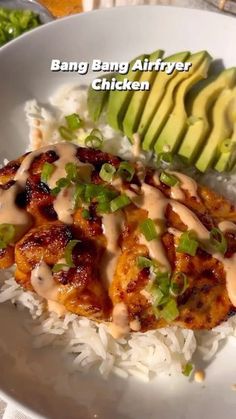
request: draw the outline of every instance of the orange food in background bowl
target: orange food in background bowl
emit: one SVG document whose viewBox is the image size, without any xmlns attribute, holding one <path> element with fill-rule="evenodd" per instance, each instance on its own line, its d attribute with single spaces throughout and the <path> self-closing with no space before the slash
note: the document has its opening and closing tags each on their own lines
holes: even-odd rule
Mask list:
<svg viewBox="0 0 236 419">
<path fill-rule="evenodd" d="M 83 10 L 82 4 L 82 0 L 69 0 L 71 1 L 65 0 L 40 0 L 40 2 L 43 6 L 47 7 L 50 12 L 56 17 L 61 17 L 72 14 L 82 12 Z"/>
</svg>

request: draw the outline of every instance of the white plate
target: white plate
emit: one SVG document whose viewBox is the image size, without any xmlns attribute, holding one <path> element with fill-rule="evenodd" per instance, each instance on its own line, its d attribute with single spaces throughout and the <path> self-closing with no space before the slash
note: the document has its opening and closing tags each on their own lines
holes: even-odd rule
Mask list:
<svg viewBox="0 0 236 419">
<path fill-rule="evenodd" d="M 91 61 L 94 57 L 106 60 L 125 60 L 144 52 L 150 52 L 161 47 L 169 53 L 187 49 L 192 51 L 207 49 L 215 59 L 223 59 L 226 66 L 236 65 L 235 45 L 233 41 L 236 37 L 236 19 L 216 14 L 184 9 L 148 6 L 150 7 L 133 7 L 99 11 L 75 16 L 51 23 L 20 38 L 0 50 L 0 161 L 4 157 L 13 158 L 22 153 L 27 143 L 27 129 L 23 112 L 23 104 L 26 99 L 37 98 L 41 103 L 46 102 L 51 93 L 62 83 L 74 80 L 84 83 L 82 76 L 65 73 L 51 73 L 49 69 L 51 58 L 74 61 L 78 60 Z M 0 388 L 3 393 L 22 404 L 30 415 L 36 414 L 59 419 L 86 418 L 117 419 L 125 418 L 198 419 L 231 419 L 235 417 L 236 395 L 229 387 L 236 382 L 235 344 L 229 342 L 220 352 L 208 368 L 205 384 L 201 385 L 188 381 L 183 377 L 178 378 L 162 377 L 147 384 L 132 379 L 125 381 L 115 378 L 109 378 L 106 382 L 97 374 L 84 375 L 78 374 L 66 376 L 66 366 L 57 349 L 32 349 L 30 336 L 24 330 L 22 321 L 24 314 L 17 312 L 13 306 L 5 304 L 0 306 Z"/>
</svg>

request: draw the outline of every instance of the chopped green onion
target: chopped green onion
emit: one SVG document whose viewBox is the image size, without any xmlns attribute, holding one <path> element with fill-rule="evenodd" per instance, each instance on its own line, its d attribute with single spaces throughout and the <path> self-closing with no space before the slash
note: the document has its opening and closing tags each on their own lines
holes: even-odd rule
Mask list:
<svg viewBox="0 0 236 419">
<path fill-rule="evenodd" d="M 55 168 L 56 167 L 52 164 L 47 162 L 45 162 L 42 169 L 41 176 L 41 182 L 47 183 L 53 172 Z"/>
<path fill-rule="evenodd" d="M 215 251 L 219 252 L 224 255 L 227 250 L 227 241 L 225 237 L 221 231 L 217 228 L 213 228 L 210 232 L 210 244 L 213 248 Z"/>
<path fill-rule="evenodd" d="M 51 189 L 51 195 L 55 197 L 56 196 L 58 195 L 61 190 L 59 187 L 54 187 L 56 188 Z"/>
<path fill-rule="evenodd" d="M 65 165 L 65 170 L 67 174 L 67 178 L 69 181 L 73 181 L 77 180 L 78 170 L 78 168 L 75 163 L 70 162 Z"/>
<path fill-rule="evenodd" d="M 72 131 L 79 129 L 82 126 L 83 122 L 79 115 L 77 113 L 73 113 L 73 114 L 65 116 L 65 117 L 67 124 L 68 129 Z"/>
<path fill-rule="evenodd" d="M 150 259 L 147 258 L 143 256 L 138 256 L 137 259 L 137 264 L 139 268 L 149 268 L 153 266 L 154 264 L 154 262 Z"/>
<path fill-rule="evenodd" d="M 127 162 L 121 162 L 118 169 L 117 174 L 118 174 L 123 178 L 129 182 L 131 182 L 132 179 L 134 175 L 135 171 L 134 167 L 129 163 Z"/>
<path fill-rule="evenodd" d="M 102 132 L 98 129 L 93 129 L 90 134 L 97 137 L 98 138 L 102 141 L 104 140 L 104 138 Z"/>
<path fill-rule="evenodd" d="M 71 130 L 64 126 L 60 126 L 59 129 L 58 128 L 60 134 L 63 139 L 67 141 L 71 141 L 77 138 L 76 137 L 76 136 Z"/>
<path fill-rule="evenodd" d="M 55 264 L 52 269 L 53 274 L 54 273 L 58 273 L 58 272 L 68 268 L 68 265 L 61 263 L 57 263 L 59 264 Z"/>
<path fill-rule="evenodd" d="M 171 164 L 173 161 L 173 155 L 169 152 L 165 152 L 167 153 L 161 153 L 159 156 L 160 161 L 165 163 L 167 164 Z"/>
<path fill-rule="evenodd" d="M 103 139 L 103 136 L 99 129 L 93 129 L 89 135 L 85 140 L 85 144 L 88 148 L 89 147 L 96 149 L 101 149 L 104 137 Z"/>
<path fill-rule="evenodd" d="M 51 195 L 53 196 L 57 196 L 58 194 L 61 190 L 61 188 L 57 186 L 58 187 L 53 188 L 51 191 Z"/>
<path fill-rule="evenodd" d="M 197 249 L 199 245 L 198 241 L 195 238 L 194 232 L 190 231 L 186 232 L 184 232 L 180 237 L 179 243 L 177 248 L 177 252 L 181 253 L 185 253 L 189 255 L 194 256 L 196 255 Z"/>
<path fill-rule="evenodd" d="M 97 201 L 99 204 L 103 203 L 107 203 L 111 201 L 112 200 L 117 197 L 117 191 L 113 190 L 110 189 L 105 187 L 106 186 L 101 186 L 101 188 L 98 193 L 96 197 Z"/>
<path fill-rule="evenodd" d="M 123 194 L 120 195 L 112 200 L 110 203 L 110 207 L 112 212 L 114 212 L 130 204 L 131 201 L 130 200 L 127 195 Z"/>
<path fill-rule="evenodd" d="M 192 372 L 194 367 L 193 368 L 193 364 L 189 363 L 187 363 L 182 370 L 182 374 L 188 377 L 190 376 L 191 372 Z"/>
<path fill-rule="evenodd" d="M 77 186 L 76 184 L 75 190 L 73 196 L 73 209 L 77 209 L 82 203 L 82 202 L 84 199 L 84 195 L 86 186 L 83 184 L 78 184 Z"/>
<path fill-rule="evenodd" d="M 117 196 L 117 192 L 112 190 L 108 187 L 104 185 L 88 184 L 86 184 L 86 186 L 84 198 L 85 202 L 90 203 L 93 198 L 96 198 L 97 202 L 101 203 L 104 202 L 110 201 Z"/>
<path fill-rule="evenodd" d="M 162 299 L 165 298 L 165 295 L 159 287 L 157 281 L 155 280 L 149 282 L 146 288 L 146 291 L 150 294 L 151 294 L 153 305 L 153 307 L 157 307 L 162 303 Z"/>
<path fill-rule="evenodd" d="M 176 301 L 174 299 L 170 299 L 164 307 L 159 313 L 161 318 L 162 318 L 168 322 L 170 322 L 174 320 L 179 316 L 179 312 Z"/>
<path fill-rule="evenodd" d="M 163 171 L 160 176 L 160 181 L 166 185 L 171 187 L 174 186 L 179 183 L 179 179 L 175 176 L 170 174 Z"/>
<path fill-rule="evenodd" d="M 15 228 L 13 224 L 9 224 L 5 223 L 4 224 L 0 224 L 0 249 L 4 249 L 8 246 L 7 245 L 11 243 L 14 238 L 15 234 Z"/>
<path fill-rule="evenodd" d="M 151 292 L 150 292 L 152 296 L 153 300 L 153 306 L 156 308 L 161 305 L 165 302 L 166 297 L 163 292 L 162 292 L 160 288 L 156 287 L 152 287 Z"/>
<path fill-rule="evenodd" d="M 60 188 L 61 189 L 65 187 L 69 186 L 70 182 L 68 178 L 61 178 L 56 182 L 56 186 Z"/>
<path fill-rule="evenodd" d="M 139 227 L 141 232 L 145 237 L 147 241 L 150 241 L 157 238 L 157 233 L 154 221 L 152 219 L 148 218 L 147 218 L 139 224 Z"/>
<path fill-rule="evenodd" d="M 189 282 L 187 276 L 182 272 L 176 272 L 173 276 L 171 280 L 170 289 L 170 294 L 175 297 L 177 297 L 183 294 L 189 286 Z"/>
<path fill-rule="evenodd" d="M 100 185 L 91 184 L 87 184 L 85 189 L 85 193 L 84 198 L 86 203 L 90 203 L 92 199 L 96 197 L 99 193 L 100 189 Z"/>
<path fill-rule="evenodd" d="M 39 15 L 30 10 L 24 10 L 12 9 L 0 7 L 0 46 L 15 38 L 21 34 L 40 25 L 41 24 Z M 4 3 L 7 5 L 7 1 L 3 2 L 0 4 Z"/>
<path fill-rule="evenodd" d="M 158 286 L 161 290 L 165 296 L 169 296 L 170 282 L 170 273 L 168 272 L 157 272 L 156 277 L 156 281 L 158 285 Z"/>
<path fill-rule="evenodd" d="M 82 217 L 87 220 L 89 220 L 91 216 L 89 210 L 87 209 L 83 209 L 82 212 Z"/>
<path fill-rule="evenodd" d="M 110 202 L 101 202 L 97 204 L 96 208 L 97 212 L 102 214 L 105 213 L 109 213 L 111 210 L 110 206 Z"/>
<path fill-rule="evenodd" d="M 108 163 L 104 163 L 101 168 L 99 175 L 101 179 L 107 182 L 111 182 L 114 174 L 115 174 L 116 170 L 114 166 Z"/>
<path fill-rule="evenodd" d="M 73 250 L 76 245 L 81 241 L 77 240 L 70 240 L 66 246 L 65 251 L 64 257 L 65 257 L 66 262 L 69 267 L 73 267 L 75 266 L 73 262 Z"/>
</svg>

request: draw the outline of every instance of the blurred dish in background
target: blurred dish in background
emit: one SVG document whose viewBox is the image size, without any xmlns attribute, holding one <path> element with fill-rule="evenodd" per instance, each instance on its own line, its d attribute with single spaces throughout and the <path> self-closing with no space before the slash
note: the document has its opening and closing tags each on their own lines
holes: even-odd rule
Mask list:
<svg viewBox="0 0 236 419">
<path fill-rule="evenodd" d="M 43 6 L 47 7 L 50 12 L 56 17 L 60 17 L 76 13 L 82 12 L 83 10 L 82 4 L 82 0 L 69 0 L 71 1 L 65 0 L 40 0 L 40 2 Z"/>
<path fill-rule="evenodd" d="M 37 2 L 33 0 L 0 0 L 0 47 L 4 45 L 8 42 L 15 39 L 22 34 L 54 19 L 48 10 Z"/>
<path fill-rule="evenodd" d="M 236 0 L 207 0 L 207 2 L 224 11 L 227 12 L 231 13 L 236 14 Z"/>
<path fill-rule="evenodd" d="M 52 15 L 47 8 L 43 7 L 40 3 L 35 0 L 0 0 L 0 7 L 10 9 L 30 10 L 36 13 L 40 16 L 40 19 L 41 23 L 45 23 L 49 22 L 54 19 Z"/>
</svg>

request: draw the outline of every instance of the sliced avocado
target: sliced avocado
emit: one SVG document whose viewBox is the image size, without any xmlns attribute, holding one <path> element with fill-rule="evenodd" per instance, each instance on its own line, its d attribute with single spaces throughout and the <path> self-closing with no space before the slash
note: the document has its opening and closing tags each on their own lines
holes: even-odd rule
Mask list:
<svg viewBox="0 0 236 419">
<path fill-rule="evenodd" d="M 192 64 L 192 66 L 188 72 L 180 72 L 168 83 L 167 88 L 161 102 L 154 115 L 146 133 L 144 137 L 143 143 L 148 144 L 151 149 L 158 136 L 166 122 L 171 111 L 172 111 L 174 104 L 174 94 L 177 87 L 181 82 L 190 77 L 203 60 L 205 56 L 205 51 L 194 54 L 190 56 L 189 60 Z"/>
<path fill-rule="evenodd" d="M 235 93 L 235 99 L 233 100 L 229 115 L 230 119 L 233 123 L 233 132 L 232 136 L 228 139 L 225 140 L 224 149 L 224 151 L 221 151 L 223 143 L 220 147 L 220 155 L 218 160 L 214 168 L 219 172 L 228 171 L 232 170 L 233 165 L 234 166 L 236 158 L 236 89 L 234 89 Z M 227 150 L 228 147 L 228 152 Z"/>
<path fill-rule="evenodd" d="M 231 170 L 235 162 L 235 158 L 236 138 L 236 124 L 234 124 L 233 134 L 232 135 L 230 139 L 226 139 L 228 144 L 229 144 L 229 147 L 228 147 L 230 151 L 222 152 L 217 162 L 214 167 L 216 171 L 220 172 L 229 171 Z"/>
<path fill-rule="evenodd" d="M 224 88 L 232 88 L 236 82 L 236 68 L 235 67 L 223 71 L 201 90 L 191 98 L 192 103 L 190 116 L 188 120 L 189 122 L 189 128 L 188 128 L 180 148 L 178 154 L 184 158 L 186 162 L 192 163 L 197 156 L 202 145 L 210 129 L 208 114 L 210 109 L 218 96 Z"/>
<path fill-rule="evenodd" d="M 87 102 L 87 103 L 89 115 L 93 122 L 97 122 L 98 121 L 105 106 L 107 102 L 109 95 L 109 91 L 107 90 L 101 91 L 103 90 L 94 90 L 90 84 L 88 91 Z M 109 74 L 107 75 L 103 75 L 99 78 L 105 78 L 109 80 L 114 76 L 113 74 Z"/>
<path fill-rule="evenodd" d="M 235 90 L 228 89 L 224 89 L 216 101 L 213 108 L 212 121 L 212 129 L 205 145 L 196 163 L 196 167 L 202 172 L 204 172 L 211 167 L 214 162 L 219 156 L 219 148 L 223 141 L 231 136 L 233 128 L 233 124 L 229 117 L 229 113 L 231 104 L 235 97 Z"/>
<path fill-rule="evenodd" d="M 122 130 L 122 122 L 132 95 L 133 91 L 120 91 L 116 90 L 114 91 L 110 91 L 108 103 L 107 114 L 107 121 L 110 126 L 117 131 Z M 142 55 L 131 61 L 130 65 L 130 69 L 128 74 L 124 75 L 120 74 L 116 75 L 116 81 L 123 81 L 125 77 L 130 81 L 138 81 L 141 75 L 141 71 L 132 71 L 132 67 L 138 59 L 142 61 L 146 58 L 146 55 Z"/>
<path fill-rule="evenodd" d="M 123 123 L 123 129 L 124 133 L 127 137 L 131 139 L 133 134 L 136 132 L 137 128 L 140 118 L 140 116 L 143 110 L 149 93 L 149 91 L 137 91 L 133 93 L 133 94 L 131 99 L 127 110 L 125 116 Z M 154 71 L 143 71 L 139 80 L 140 82 L 144 81 L 148 81 L 151 87 L 156 74 Z M 160 50 L 157 50 L 149 56 L 149 61 L 154 62 L 163 55 L 164 51 Z"/>
<path fill-rule="evenodd" d="M 139 125 L 137 131 L 142 138 L 143 138 L 156 111 L 165 93 L 166 87 L 171 80 L 178 74 L 178 70 L 174 70 L 172 74 L 167 74 L 165 71 L 156 73 L 155 78 L 153 82 L 152 87 L 150 91 L 143 111 L 141 117 Z M 164 59 L 165 62 L 185 62 L 188 57 L 191 53 L 184 51 L 186 52 L 181 52 L 170 56 Z M 145 151 L 150 149 L 150 144 L 147 140 L 142 142 L 142 147 Z"/>
<path fill-rule="evenodd" d="M 154 148 L 157 154 L 162 153 L 166 148 L 171 153 L 175 152 L 178 147 L 181 140 L 187 128 L 187 114 L 185 110 L 185 98 L 187 93 L 193 85 L 202 79 L 207 77 L 208 70 L 212 59 L 209 54 L 205 51 L 205 57 L 201 63 L 192 74 L 192 75 L 182 82 L 177 89 L 175 97 L 175 104 L 173 110 L 160 134 L 157 140 Z"/>
</svg>

